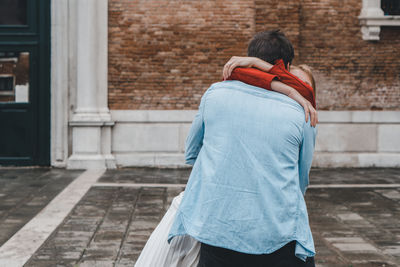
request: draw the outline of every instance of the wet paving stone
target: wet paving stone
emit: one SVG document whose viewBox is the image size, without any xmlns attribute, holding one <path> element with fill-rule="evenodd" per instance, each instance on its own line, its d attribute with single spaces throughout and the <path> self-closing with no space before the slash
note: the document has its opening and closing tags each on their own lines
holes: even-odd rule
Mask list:
<svg viewBox="0 0 400 267">
<path fill-rule="evenodd" d="M 400 183 L 400 172 L 398 168 L 337 168 L 333 169 L 317 168 L 312 168 L 310 175 L 310 184 L 383 184 Z M 170 169 L 166 168 L 164 169 L 144 168 L 138 167 L 140 168 L 130 168 L 113 170 L 109 170 L 100 178 L 99 182 L 104 183 L 157 183 L 180 184 L 186 184 L 190 174 L 191 168 Z"/>
<path fill-rule="evenodd" d="M 387 184 L 400 183 L 400 172 L 399 168 L 336 168 L 332 169 L 318 168 L 312 168 L 310 174 L 310 183 L 313 184 Z"/>
<path fill-rule="evenodd" d="M 37 214 L 41 210 L 59 193 L 79 175 L 83 171 L 69 171 L 61 169 L 41 168 L 0 168 L 0 223 L 1 227 L 0 236 L 0 246 L 3 244 Z"/>
<path fill-rule="evenodd" d="M 127 187 L 117 185 L 113 187 L 92 187 L 59 227 L 34 255 L 25 266 L 133 266 L 149 236 L 164 214 L 173 198 L 182 191 L 183 187 Z M 315 260 L 318 267 L 367 267 L 371 266 L 389 267 L 400 266 L 400 200 L 398 196 L 400 188 L 311 188 L 307 191 L 306 200 L 317 253 Z M 313 169 L 311 175 L 312 184 L 333 184 L 382 183 L 387 184 L 400 183 L 400 169 Z M 190 170 L 133 168 L 129 169 L 107 171 L 99 181 L 109 183 L 165 183 L 182 184 L 189 175 Z"/>
<path fill-rule="evenodd" d="M 93 187 L 84 197 L 52 235 L 35 254 L 25 266 L 54 266 L 54 264 L 69 266 L 133 266 L 149 236 L 160 220 L 174 197 L 185 188 L 155 188 Z"/>
<path fill-rule="evenodd" d="M 400 266 L 399 254 L 395 247 L 400 246 L 400 238 L 396 233 L 400 228 L 400 215 L 393 210 L 394 205 L 400 205 L 400 201 L 396 198 L 389 199 L 384 197 L 374 189 L 364 188 L 338 188 L 334 189 L 311 189 L 307 192 L 306 199 L 309 212 L 311 228 L 313 232 L 317 250 L 316 263 L 325 266 L 324 263 L 334 264 L 336 260 L 340 260 L 346 266 Z M 329 260 L 318 252 L 326 250 L 334 251 L 337 256 Z M 384 250 L 390 247 L 394 250 Z M 395 189 L 399 192 L 400 188 Z"/>
<path fill-rule="evenodd" d="M 163 169 L 145 168 L 139 168 L 131 168 L 112 170 L 107 170 L 105 174 L 99 179 L 99 182 L 104 183 L 156 183 L 179 184 L 186 184 L 190 174 L 192 168 L 167 168 Z"/>
</svg>

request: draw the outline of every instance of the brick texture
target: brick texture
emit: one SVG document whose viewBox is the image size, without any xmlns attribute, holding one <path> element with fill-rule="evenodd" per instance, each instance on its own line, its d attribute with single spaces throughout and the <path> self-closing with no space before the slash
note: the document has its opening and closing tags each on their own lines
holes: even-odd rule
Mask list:
<svg viewBox="0 0 400 267">
<path fill-rule="evenodd" d="M 358 17 L 360 12 L 362 1 L 354 0 L 341 1 L 327 0 L 321 1 L 305 0 L 302 12 L 301 49 L 300 56 L 298 61 L 306 63 L 314 67 L 318 85 L 320 89 L 318 99 L 322 109 L 371 109 L 375 110 L 386 109 L 400 109 L 400 28 L 390 27 L 382 27 L 379 42 L 369 42 L 362 40 Z"/>
<path fill-rule="evenodd" d="M 316 77 L 319 109 L 330 110 L 382 110 L 400 110 L 400 29 L 396 27 L 382 27 L 380 42 L 369 42 L 362 40 L 358 18 L 362 0 L 305 0 L 301 1 L 221 0 L 216 1 L 172 0 L 150 0 L 146 1 L 128 0 L 109 0 L 109 105 L 111 109 L 197 109 L 201 95 L 212 83 L 220 80 L 223 65 L 233 55 L 245 55 L 248 41 L 256 32 L 269 29 L 279 28 L 286 33 L 294 45 L 296 52 L 295 64 L 304 63 L 312 66 Z"/>
<path fill-rule="evenodd" d="M 110 0 L 109 5 L 109 99 L 110 109 L 196 109 L 200 98 L 205 89 L 212 83 L 221 80 L 221 66 L 233 55 L 245 54 L 246 44 L 255 31 L 253 1 L 234 0 L 224 1 L 154 1 Z"/>
</svg>

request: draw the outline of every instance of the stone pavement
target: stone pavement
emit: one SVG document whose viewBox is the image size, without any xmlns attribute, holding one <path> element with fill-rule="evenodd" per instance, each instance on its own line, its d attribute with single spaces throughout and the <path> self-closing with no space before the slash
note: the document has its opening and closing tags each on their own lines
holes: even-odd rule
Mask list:
<svg viewBox="0 0 400 267">
<path fill-rule="evenodd" d="M 30 220 L 41 210 L 63 189 L 79 175 L 82 171 L 67 171 L 58 169 L 42 168 L 5 168 L 0 170 L 0 223 L 1 227 L 0 234 L 0 246 Z"/>
<path fill-rule="evenodd" d="M 174 197 L 183 190 L 190 170 L 186 169 L 158 169 L 132 168 L 134 169 L 108 170 L 80 201 L 62 223 L 24 266 L 133 266 L 148 237 L 163 215 Z M 317 251 L 316 262 L 319 267 L 382 266 L 400 266 L 400 169 L 313 169 L 311 175 L 311 185 L 306 196 L 312 230 Z M 0 177 L 0 183 L 5 184 Z M 3 226 L 0 231 L 2 235 Z"/>
</svg>

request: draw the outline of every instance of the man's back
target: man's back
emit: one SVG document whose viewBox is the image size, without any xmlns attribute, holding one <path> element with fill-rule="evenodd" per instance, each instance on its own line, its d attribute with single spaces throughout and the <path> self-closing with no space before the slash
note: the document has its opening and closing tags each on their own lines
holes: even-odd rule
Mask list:
<svg viewBox="0 0 400 267">
<path fill-rule="evenodd" d="M 211 245 L 251 254 L 271 253 L 294 239 L 299 243 L 296 252 L 305 256 L 313 256 L 314 250 L 303 193 L 308 182 L 308 170 L 311 162 L 315 133 L 304 121 L 304 112 L 301 106 L 285 96 L 275 92 L 271 92 L 236 81 L 229 81 L 215 84 L 203 96 L 199 112 L 188 138 L 186 155 L 189 163 L 195 161 L 182 203 L 170 235 L 189 234 L 201 242 Z"/>
<path fill-rule="evenodd" d="M 207 154 L 207 159 L 214 163 L 213 169 L 222 170 L 240 178 L 234 181 L 229 177 L 228 184 L 252 190 L 257 186 L 253 183 L 267 182 L 277 186 L 286 182 L 294 183 L 294 177 L 298 177 L 297 165 L 300 145 L 302 141 L 304 118 L 304 112 L 298 104 L 285 96 L 274 92 L 263 91 L 259 92 L 258 88 L 249 86 L 239 82 L 225 82 L 216 85 L 207 93 L 204 112 L 203 114 L 205 126 L 204 143 L 201 153 Z M 215 183 L 229 175 L 216 175 L 209 177 Z M 198 159 L 203 160 L 202 154 Z"/>
</svg>

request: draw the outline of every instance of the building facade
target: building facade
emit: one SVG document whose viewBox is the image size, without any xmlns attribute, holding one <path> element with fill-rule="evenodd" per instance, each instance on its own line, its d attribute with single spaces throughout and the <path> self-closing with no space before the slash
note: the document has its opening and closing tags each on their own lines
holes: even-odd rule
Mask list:
<svg viewBox="0 0 400 267">
<path fill-rule="evenodd" d="M 320 121 L 313 165 L 317 167 L 362 167 L 383 166 L 400 167 L 400 18 L 398 1 L 378 0 L 319 0 L 289 1 L 227 0 L 210 1 L 172 0 L 143 1 L 121 0 L 49 0 L 20 1 L 20 7 L 15 7 L 15 16 L 0 22 L 0 50 L 0 80 L 0 120 L 8 121 L 8 127 L 18 130 L 11 120 L 4 115 L 13 103 L 7 101 L 2 91 L 12 82 L 2 77 L 6 63 L 7 51 L 24 55 L 29 52 L 41 61 L 49 51 L 48 84 L 48 98 L 31 92 L 29 97 L 36 97 L 39 108 L 48 105 L 48 120 L 43 112 L 37 111 L 44 119 L 36 120 L 46 126 L 36 126 L 26 131 L 48 142 L 48 149 L 45 144 L 34 149 L 47 156 L 41 161 L 19 161 L 21 165 L 37 164 L 71 168 L 84 168 L 140 166 L 183 166 L 184 141 L 202 95 L 211 84 L 221 80 L 222 67 L 231 56 L 245 56 L 248 42 L 256 32 L 279 28 L 289 37 L 295 48 L 295 64 L 307 64 L 311 66 L 317 82 L 317 99 Z M 46 24 L 37 27 L 37 47 L 44 55 L 15 46 L 21 40 L 12 35 L 13 28 L 6 23 L 30 25 L 28 21 L 13 22 L 22 10 L 46 13 L 49 19 L 49 49 L 46 51 Z M 36 87 L 46 88 L 46 64 L 40 73 L 29 72 L 29 92 Z M 0 165 L 15 164 L 18 153 L 12 143 L 3 141 L 2 147 L 11 146 L 0 158 Z M 32 84 L 35 76 L 45 85 Z M 1 14 L 7 0 L 0 0 Z M 39 133 L 47 130 L 48 138 Z"/>
</svg>

